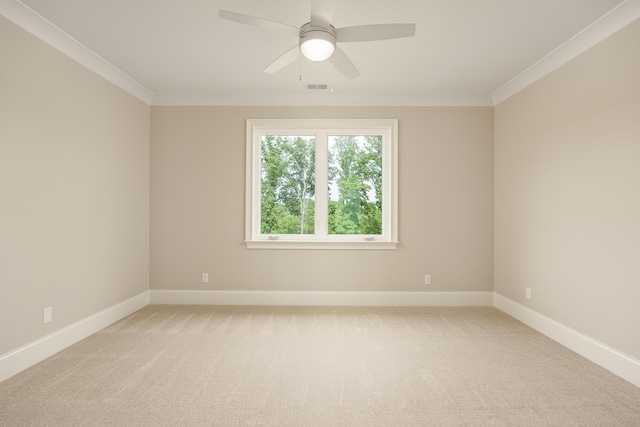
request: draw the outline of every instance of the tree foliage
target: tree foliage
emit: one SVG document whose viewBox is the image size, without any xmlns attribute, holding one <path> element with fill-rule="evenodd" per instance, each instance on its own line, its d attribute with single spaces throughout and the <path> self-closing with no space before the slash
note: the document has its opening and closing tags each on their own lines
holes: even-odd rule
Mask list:
<svg viewBox="0 0 640 427">
<path fill-rule="evenodd" d="M 348 136 L 332 137 L 329 153 L 329 171 L 330 193 L 332 188 L 337 189 L 337 195 L 330 194 L 329 209 L 329 234 L 382 234 L 382 136 Z"/>
<path fill-rule="evenodd" d="M 263 136 L 261 143 L 261 169 L 262 173 L 261 190 L 261 232 L 267 234 L 304 234 L 313 233 L 314 208 L 313 199 L 315 192 L 315 139 L 311 137 L 271 136 Z"/>
<path fill-rule="evenodd" d="M 261 139 L 261 230 L 262 234 L 313 234 L 315 215 L 315 138 L 308 136 L 286 136 L 270 135 Z M 328 224 L 329 234 L 382 234 L 382 138 L 378 136 L 336 136 L 330 138 L 328 174 L 329 181 Z"/>
</svg>

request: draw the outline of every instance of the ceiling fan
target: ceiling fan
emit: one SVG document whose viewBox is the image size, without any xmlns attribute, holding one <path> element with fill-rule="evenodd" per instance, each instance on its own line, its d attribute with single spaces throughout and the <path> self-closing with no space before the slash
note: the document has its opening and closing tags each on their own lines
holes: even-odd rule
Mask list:
<svg viewBox="0 0 640 427">
<path fill-rule="evenodd" d="M 248 15 L 223 10 L 219 11 L 219 17 L 225 19 L 280 33 L 287 34 L 298 37 L 298 43 L 275 60 L 263 71 L 267 73 L 275 73 L 300 57 L 300 53 L 312 61 L 318 61 L 329 60 L 335 68 L 348 78 L 353 79 L 359 76 L 358 70 L 342 49 L 335 44 L 339 43 L 386 40 L 414 36 L 416 28 L 415 24 L 379 24 L 345 27 L 336 29 L 331 23 L 335 0 L 311 0 L 311 7 L 310 22 L 298 27 Z"/>
</svg>

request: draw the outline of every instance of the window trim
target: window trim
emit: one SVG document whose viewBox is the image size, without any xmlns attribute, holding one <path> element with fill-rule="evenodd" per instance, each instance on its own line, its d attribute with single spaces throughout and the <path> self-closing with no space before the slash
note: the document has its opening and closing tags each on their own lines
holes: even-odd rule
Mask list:
<svg viewBox="0 0 640 427">
<path fill-rule="evenodd" d="M 248 249 L 397 249 L 398 242 L 398 119 L 246 119 L 246 177 L 245 200 L 245 244 Z M 363 235 L 329 235 L 325 236 L 309 235 L 264 235 L 260 233 L 261 138 L 264 133 L 301 134 L 335 134 L 341 131 L 348 132 L 378 133 L 383 135 L 383 234 L 371 236 Z M 316 174 L 326 174 L 326 157 L 316 155 Z M 326 194 L 316 194 L 316 198 L 322 197 Z"/>
</svg>

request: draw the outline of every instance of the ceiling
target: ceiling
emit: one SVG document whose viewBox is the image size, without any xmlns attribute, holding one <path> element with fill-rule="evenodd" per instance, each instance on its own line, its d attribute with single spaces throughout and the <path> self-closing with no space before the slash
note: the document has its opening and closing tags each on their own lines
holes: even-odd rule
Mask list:
<svg viewBox="0 0 640 427">
<path fill-rule="evenodd" d="M 623 0 L 393 0 L 336 0 L 332 23 L 336 28 L 377 23 L 416 23 L 416 37 L 376 42 L 345 43 L 340 45 L 359 70 L 360 76 L 353 80 L 346 79 L 327 62 L 315 63 L 305 59 L 296 61 L 274 75 L 262 72 L 278 56 L 297 43 L 296 37 L 280 34 L 217 18 L 221 9 L 252 15 L 298 27 L 309 21 L 310 0 L 24 0 L 1 0 L 14 2 L 48 21 L 134 81 L 150 94 L 152 104 L 186 103 L 220 105 L 374 105 L 493 104 L 491 96 L 546 56 L 553 52 L 621 4 Z M 306 90 L 307 83 L 329 84 L 334 93 Z"/>
</svg>

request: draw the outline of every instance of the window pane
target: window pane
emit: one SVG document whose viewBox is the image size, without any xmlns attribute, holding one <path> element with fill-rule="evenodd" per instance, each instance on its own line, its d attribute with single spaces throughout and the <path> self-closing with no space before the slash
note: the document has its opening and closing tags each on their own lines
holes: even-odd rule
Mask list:
<svg viewBox="0 0 640 427">
<path fill-rule="evenodd" d="M 330 234 L 378 235 L 382 234 L 382 136 L 360 136 L 347 135 L 343 136 L 330 136 L 328 143 L 329 171 L 328 230 Z"/>
<path fill-rule="evenodd" d="M 266 135 L 261 137 L 261 234 L 314 234 L 315 157 L 315 136 L 296 136 Z"/>
</svg>

